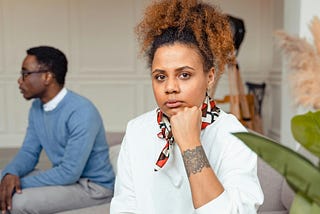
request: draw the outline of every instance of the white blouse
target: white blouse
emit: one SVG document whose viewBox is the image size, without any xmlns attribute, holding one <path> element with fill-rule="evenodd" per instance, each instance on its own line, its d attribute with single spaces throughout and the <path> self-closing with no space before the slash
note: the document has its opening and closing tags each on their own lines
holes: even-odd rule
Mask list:
<svg viewBox="0 0 320 214">
<path fill-rule="evenodd" d="M 222 184 L 225 190 L 221 195 L 196 210 L 193 205 L 189 181 L 187 176 L 179 147 L 175 144 L 168 161 L 163 168 L 158 171 L 154 171 L 154 166 L 166 141 L 157 137 L 160 130 L 156 120 L 156 111 L 154 110 L 130 121 L 127 127 L 126 134 L 123 140 L 118 160 L 118 170 L 116 178 L 115 191 L 110 210 L 111 214 L 125 213 L 154 214 L 162 214 L 166 213 L 175 214 L 213 214 L 211 213 L 228 214 L 234 213 L 245 214 L 257 213 L 256 211 L 263 201 L 263 193 L 258 180 L 257 173 L 257 156 L 248 147 L 230 133 L 236 132 L 247 131 L 234 116 L 221 111 L 219 118 L 205 129 L 201 131 L 201 142 L 212 168 Z"/>
</svg>

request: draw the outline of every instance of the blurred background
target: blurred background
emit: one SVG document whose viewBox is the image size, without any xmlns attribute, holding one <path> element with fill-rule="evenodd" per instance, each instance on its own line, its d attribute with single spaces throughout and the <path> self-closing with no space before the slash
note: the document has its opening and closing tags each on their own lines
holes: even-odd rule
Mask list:
<svg viewBox="0 0 320 214">
<path fill-rule="evenodd" d="M 66 87 L 75 91 L 89 98 L 98 107 L 108 131 L 119 132 L 125 131 L 126 124 L 130 119 L 156 107 L 152 92 L 149 72 L 143 57 L 139 56 L 138 47 L 133 27 L 138 23 L 149 0 L 0 0 L 0 148 L 20 146 L 26 130 L 28 112 L 31 102 L 25 101 L 19 92 L 17 83 L 22 61 L 26 55 L 25 50 L 33 46 L 46 45 L 53 46 L 63 51 L 69 59 L 69 70 L 66 81 Z M 315 15 L 320 15 L 320 0 L 211 0 L 207 1 L 219 5 L 223 12 L 243 20 L 245 25 L 246 33 L 237 57 L 244 86 L 246 90 L 245 82 L 265 83 L 266 87 L 261 108 L 262 112 L 263 133 L 268 136 L 285 144 L 290 147 L 295 146 L 290 129 L 290 118 L 300 110 L 293 105 L 288 85 L 287 70 L 284 65 L 280 51 L 274 44 L 274 31 L 281 29 L 294 35 L 310 38 L 308 24 Z M 226 74 L 219 83 L 214 97 L 220 99 L 229 94 L 229 82 Z"/>
</svg>

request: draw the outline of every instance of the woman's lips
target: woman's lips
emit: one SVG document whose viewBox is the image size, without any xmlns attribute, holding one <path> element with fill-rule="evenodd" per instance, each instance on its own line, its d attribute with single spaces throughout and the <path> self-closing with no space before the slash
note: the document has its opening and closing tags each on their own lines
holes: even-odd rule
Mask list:
<svg viewBox="0 0 320 214">
<path fill-rule="evenodd" d="M 178 101 L 168 101 L 164 104 L 169 108 L 176 108 L 181 106 L 182 104 L 182 102 Z"/>
</svg>

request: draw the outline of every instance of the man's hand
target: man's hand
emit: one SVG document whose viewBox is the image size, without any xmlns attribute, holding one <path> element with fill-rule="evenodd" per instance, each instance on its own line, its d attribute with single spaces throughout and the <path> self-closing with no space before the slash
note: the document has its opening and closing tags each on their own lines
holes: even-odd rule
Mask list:
<svg viewBox="0 0 320 214">
<path fill-rule="evenodd" d="M 20 180 L 18 176 L 10 174 L 8 174 L 3 177 L 3 178 L 0 185 L 0 206 L 2 213 L 3 214 L 5 214 L 7 210 L 11 210 L 12 206 L 12 197 L 15 192 L 20 194 L 22 191 L 21 192 Z"/>
</svg>

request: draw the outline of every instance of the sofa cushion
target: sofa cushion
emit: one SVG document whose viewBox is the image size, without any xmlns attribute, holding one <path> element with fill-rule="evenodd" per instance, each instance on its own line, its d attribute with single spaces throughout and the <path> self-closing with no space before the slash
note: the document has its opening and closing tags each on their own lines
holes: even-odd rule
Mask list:
<svg viewBox="0 0 320 214">
<path fill-rule="evenodd" d="M 110 161 L 112 165 L 113 169 L 116 175 L 117 171 L 117 165 L 118 155 L 120 151 L 121 145 L 122 144 L 118 144 L 116 145 L 110 146 L 109 149 L 109 155 Z"/>
<path fill-rule="evenodd" d="M 283 205 L 286 209 L 290 210 L 290 208 L 292 204 L 295 194 L 295 193 L 290 187 L 287 183 L 286 180 L 283 180 L 282 186 L 281 189 L 281 200 Z"/>
<path fill-rule="evenodd" d="M 79 209 L 72 210 L 68 211 L 61 212 L 58 214 L 93 214 L 91 213 L 98 214 L 109 214 L 110 204 L 108 203 L 106 204 L 104 204 L 90 207 Z M 112 165 L 115 172 L 116 174 L 117 170 L 117 162 L 118 156 L 121 146 L 121 144 L 116 144 L 114 145 L 109 147 L 109 155 L 110 161 Z"/>
<path fill-rule="evenodd" d="M 258 214 L 289 214 L 289 212 L 287 211 L 265 211 L 261 212 L 258 212 Z"/>
<path fill-rule="evenodd" d="M 59 214 L 109 214 L 110 212 L 110 204 L 108 203 L 109 204 L 104 204 L 96 206 L 90 207 L 79 209 L 78 209 L 67 211 L 56 213 Z"/>
<path fill-rule="evenodd" d="M 281 174 L 280 174 L 260 158 L 258 158 L 258 175 L 259 179 L 264 195 L 264 202 L 259 209 L 259 213 L 263 213 L 267 211 L 269 212 L 272 211 L 284 211 L 286 210 L 284 206 L 282 205 L 281 200 L 281 193 L 282 183 L 284 179 Z"/>
<path fill-rule="evenodd" d="M 264 203 L 259 209 L 258 212 L 260 214 L 288 214 L 287 210 L 290 206 L 293 197 L 293 193 L 286 183 L 281 175 L 271 167 L 262 160 L 263 159 L 258 158 L 258 176 L 265 196 Z M 107 132 L 107 141 L 110 146 L 109 150 L 110 154 L 110 160 L 112 165 L 115 172 L 117 172 L 117 164 L 118 154 L 120 150 L 122 139 L 125 133 L 115 132 Z M 100 205 L 71 211 L 62 212 L 59 214 L 71 214 L 76 213 L 80 214 L 99 213 L 109 214 L 109 209 L 110 203 Z"/>
<path fill-rule="evenodd" d="M 109 146 L 118 145 L 116 144 L 121 144 L 124 134 L 123 132 L 106 132 L 106 136 L 107 142 L 109 145 Z"/>
</svg>

